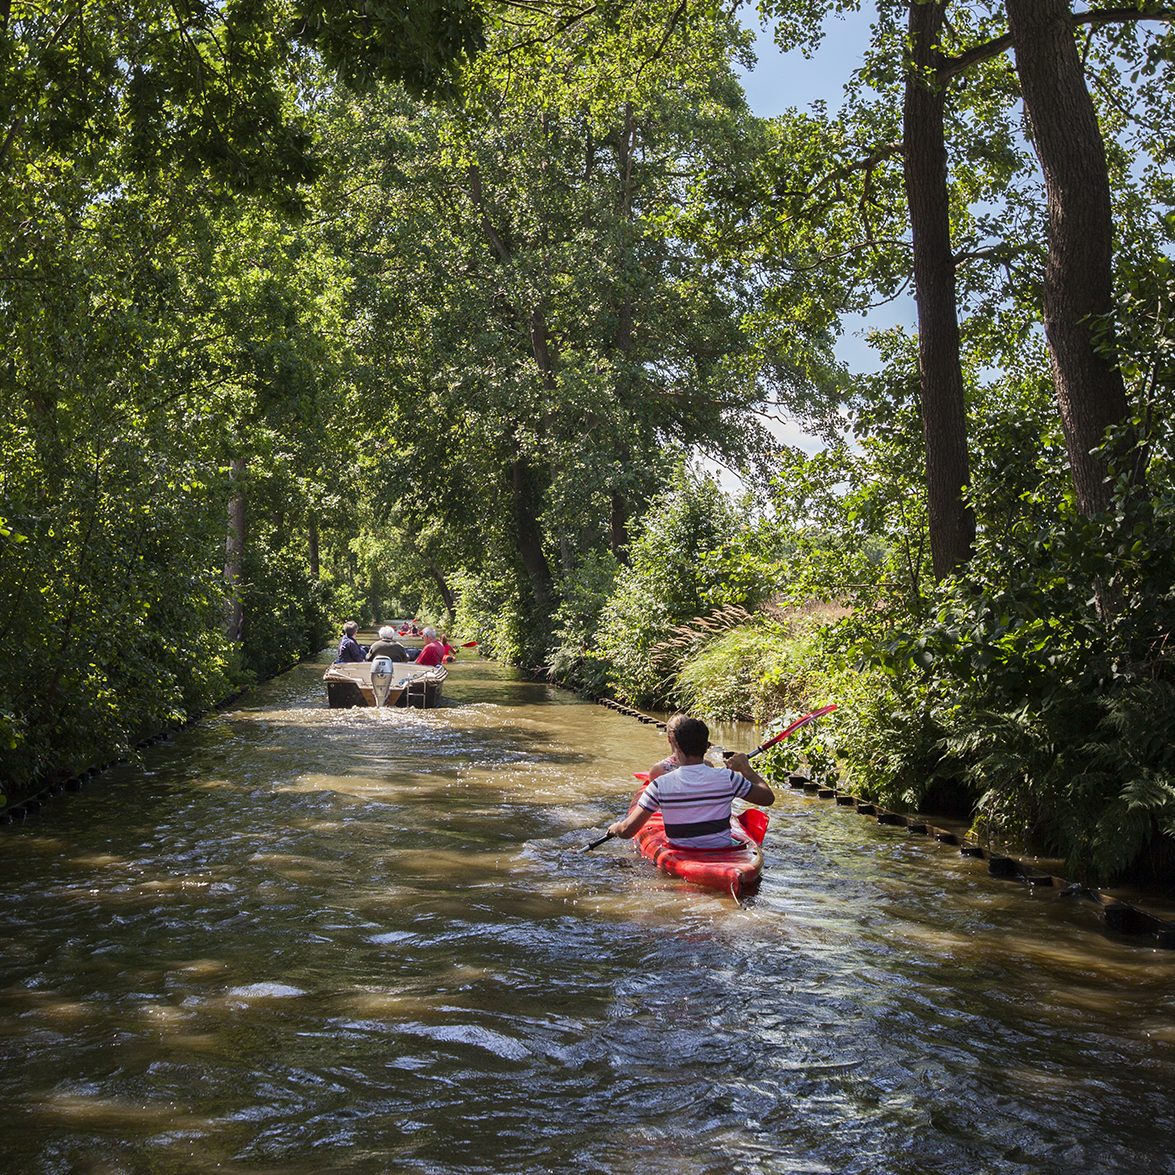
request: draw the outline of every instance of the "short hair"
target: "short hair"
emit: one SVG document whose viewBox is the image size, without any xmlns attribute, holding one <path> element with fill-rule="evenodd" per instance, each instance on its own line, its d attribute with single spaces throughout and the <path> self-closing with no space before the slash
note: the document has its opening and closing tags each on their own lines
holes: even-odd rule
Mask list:
<svg viewBox="0 0 1175 1175">
<path fill-rule="evenodd" d="M 393 627 L 386 625 L 379 628 L 379 636 L 381 640 L 390 641 L 394 640 L 396 633 Z"/>
<path fill-rule="evenodd" d="M 431 627 L 425 627 L 423 630 L 422 635 L 431 639 L 435 639 L 437 634 L 435 629 Z"/>
<path fill-rule="evenodd" d="M 343 630 L 346 635 L 353 637 L 358 630 L 358 623 L 352 620 L 349 620 L 343 624 Z"/>
<path fill-rule="evenodd" d="M 704 755 L 710 745 L 708 726 L 701 720 L 678 712 L 672 716 L 667 724 L 667 734 L 672 736 L 679 750 L 684 754 L 690 756 Z"/>
</svg>

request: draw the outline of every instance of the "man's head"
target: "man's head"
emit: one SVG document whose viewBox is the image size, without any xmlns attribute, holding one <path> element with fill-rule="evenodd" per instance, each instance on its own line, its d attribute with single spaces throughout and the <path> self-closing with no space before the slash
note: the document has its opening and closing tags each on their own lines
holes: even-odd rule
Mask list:
<svg viewBox="0 0 1175 1175">
<path fill-rule="evenodd" d="M 396 633 L 393 627 L 385 625 L 380 627 L 379 632 L 379 636 L 381 640 L 388 641 L 394 640 Z"/>
<path fill-rule="evenodd" d="M 422 635 L 429 640 L 435 640 L 437 635 L 435 629 L 431 627 L 424 627 Z"/>
<path fill-rule="evenodd" d="M 349 620 L 343 624 L 343 631 L 345 635 L 353 638 L 356 634 L 358 630 L 358 626 L 357 622 Z"/>
<path fill-rule="evenodd" d="M 679 712 L 671 717 L 666 727 L 667 735 L 678 750 L 687 757 L 696 757 L 704 755 L 710 744 L 708 728 L 704 722 Z"/>
</svg>

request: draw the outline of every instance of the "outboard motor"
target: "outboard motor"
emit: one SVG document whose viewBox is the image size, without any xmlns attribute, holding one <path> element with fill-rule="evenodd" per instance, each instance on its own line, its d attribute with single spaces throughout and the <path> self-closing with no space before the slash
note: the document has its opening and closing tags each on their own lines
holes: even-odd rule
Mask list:
<svg viewBox="0 0 1175 1175">
<path fill-rule="evenodd" d="M 371 680 L 377 707 L 384 707 L 393 681 L 394 673 L 393 663 L 390 658 L 380 656 L 374 659 L 372 663 Z"/>
</svg>

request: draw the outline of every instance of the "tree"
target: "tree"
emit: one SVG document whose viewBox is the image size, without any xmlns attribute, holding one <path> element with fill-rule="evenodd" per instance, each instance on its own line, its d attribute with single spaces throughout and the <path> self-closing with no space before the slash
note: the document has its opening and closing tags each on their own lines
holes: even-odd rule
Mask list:
<svg viewBox="0 0 1175 1175">
<path fill-rule="evenodd" d="M 1067 0 L 1007 0 L 1009 28 L 1033 143 L 1043 171 L 1048 203 L 1048 252 L 1043 291 L 1044 325 L 1079 508 L 1087 515 L 1103 512 L 1110 502 L 1108 463 L 1098 450 L 1112 426 L 1126 422 L 1130 412 L 1124 384 L 1113 354 L 1113 229 L 1108 169 L 1104 145 L 1076 46 L 1072 16 Z"/>
<path fill-rule="evenodd" d="M 911 232 L 913 279 L 917 306 L 922 424 L 924 438 L 929 532 L 934 573 L 939 579 L 967 564 L 975 535 L 975 515 L 965 496 L 969 475 L 966 414 L 956 295 L 955 260 L 951 242 L 950 207 L 944 127 L 945 92 L 936 79 L 942 56 L 940 45 L 946 10 L 945 0 L 912 1 L 909 7 L 910 56 L 907 64 L 903 108 L 903 166 Z"/>
<path fill-rule="evenodd" d="M 758 434 L 748 410 L 764 393 L 742 355 L 741 317 L 753 303 L 745 275 L 701 235 L 712 174 L 734 178 L 752 162 L 755 130 L 724 60 L 735 31 L 726 21 L 693 21 L 690 42 L 672 38 L 672 11 L 653 4 L 625 13 L 623 31 L 587 21 L 534 55 L 507 40 L 508 67 L 486 58 L 466 76 L 467 98 L 459 112 L 426 111 L 388 90 L 336 109 L 331 136 L 341 161 L 332 169 L 347 180 L 326 201 L 341 208 L 355 190 L 363 214 L 339 225 L 341 251 L 357 257 L 353 306 L 364 364 L 355 386 L 376 434 L 395 438 L 385 456 L 390 515 L 422 527 L 432 515 L 459 540 L 463 570 L 504 562 L 517 568 L 533 652 L 541 655 L 564 585 L 590 551 L 624 552 L 628 519 L 639 515 L 668 452 L 699 443 L 730 461 L 745 457 Z M 588 62 L 626 36 L 650 59 L 626 81 Z"/>
</svg>

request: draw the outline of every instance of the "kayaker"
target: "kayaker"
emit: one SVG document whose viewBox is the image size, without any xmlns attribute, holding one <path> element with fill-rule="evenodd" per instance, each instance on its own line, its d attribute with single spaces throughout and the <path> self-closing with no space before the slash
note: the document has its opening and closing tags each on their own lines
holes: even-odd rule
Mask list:
<svg viewBox="0 0 1175 1175">
<path fill-rule="evenodd" d="M 668 840 L 677 847 L 697 849 L 719 849 L 732 847 L 739 843 L 729 832 L 733 799 L 742 799 L 761 806 L 771 806 L 776 798 L 769 785 L 751 766 L 747 754 L 735 753 L 723 768 L 709 767 L 703 760 L 709 745 L 709 730 L 702 720 L 678 713 L 669 720 L 666 733 L 675 766 L 651 780 L 638 797 L 635 805 L 625 817 L 609 826 L 608 833 L 626 840 L 634 836 L 655 812 L 661 811 Z"/>
</svg>

